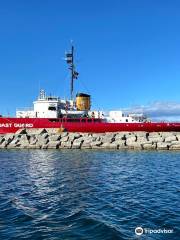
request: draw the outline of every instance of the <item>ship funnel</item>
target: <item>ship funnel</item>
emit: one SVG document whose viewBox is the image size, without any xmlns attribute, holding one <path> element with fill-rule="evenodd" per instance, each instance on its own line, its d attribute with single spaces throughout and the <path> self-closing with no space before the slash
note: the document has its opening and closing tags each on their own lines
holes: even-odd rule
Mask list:
<svg viewBox="0 0 180 240">
<path fill-rule="evenodd" d="M 77 110 L 82 111 L 86 111 L 90 110 L 90 95 L 83 93 L 78 93 L 76 96 L 76 106 Z"/>
</svg>

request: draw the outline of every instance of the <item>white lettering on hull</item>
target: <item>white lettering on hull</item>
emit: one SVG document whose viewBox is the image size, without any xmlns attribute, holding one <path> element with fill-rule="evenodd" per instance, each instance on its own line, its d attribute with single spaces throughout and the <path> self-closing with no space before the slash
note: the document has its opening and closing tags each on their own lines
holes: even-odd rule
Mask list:
<svg viewBox="0 0 180 240">
<path fill-rule="evenodd" d="M 29 123 L 0 123 L 0 128 L 13 128 L 11 127 L 20 128 L 33 128 L 33 124 Z"/>
<path fill-rule="evenodd" d="M 25 123 L 27 124 L 23 123 L 14 123 L 14 127 L 21 128 L 32 128 L 33 126 L 33 124 L 31 124 Z"/>
<path fill-rule="evenodd" d="M 12 123 L 0 123 L 0 127 L 3 128 L 3 127 L 7 128 L 12 127 Z"/>
</svg>

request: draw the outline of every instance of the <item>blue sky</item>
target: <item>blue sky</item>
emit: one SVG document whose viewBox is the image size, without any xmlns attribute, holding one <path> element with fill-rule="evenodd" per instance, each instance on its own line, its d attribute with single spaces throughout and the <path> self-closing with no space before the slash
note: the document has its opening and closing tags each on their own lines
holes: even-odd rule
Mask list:
<svg viewBox="0 0 180 240">
<path fill-rule="evenodd" d="M 88 1 L 78 0 L 35 0 L 28 1 L 18 0 L 0 1 L 0 82 L 1 86 L 0 103 L 0 112 L 4 114 L 14 114 L 16 107 L 31 106 L 32 101 L 36 98 L 40 87 L 45 89 L 49 93 L 65 97 L 69 97 L 69 78 L 66 64 L 62 59 L 66 50 L 70 48 L 70 40 L 73 39 L 76 49 L 77 69 L 80 73 L 79 79 L 75 83 L 75 90 L 81 92 L 89 92 L 92 96 L 92 106 L 100 110 L 118 109 L 141 106 L 150 106 L 154 104 L 166 108 L 180 103 L 180 26 L 180 2 L 175 0 L 95 0 Z"/>
</svg>

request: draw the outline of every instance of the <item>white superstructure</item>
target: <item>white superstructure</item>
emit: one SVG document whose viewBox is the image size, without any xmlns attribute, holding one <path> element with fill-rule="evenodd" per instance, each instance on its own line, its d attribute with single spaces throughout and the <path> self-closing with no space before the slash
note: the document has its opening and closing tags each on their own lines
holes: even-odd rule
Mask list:
<svg viewBox="0 0 180 240">
<path fill-rule="evenodd" d="M 26 109 L 28 108 L 22 109 L 17 109 L 16 113 L 16 117 L 19 118 L 57 118 L 62 116 L 60 115 L 66 114 L 68 110 L 72 109 L 73 111 L 74 109 L 74 104 L 72 100 L 70 100 L 60 99 L 59 97 L 51 96 L 46 96 L 46 94 L 44 90 L 42 90 L 41 89 L 40 94 L 37 100 L 33 102 L 34 106 L 34 108 L 32 109 Z"/>
<path fill-rule="evenodd" d="M 16 112 L 16 117 L 19 118 L 59 118 L 63 117 L 74 118 L 79 118 L 84 117 L 93 118 L 104 119 L 102 120 L 106 122 L 119 123 L 131 123 L 142 122 L 146 121 L 146 119 L 143 114 L 125 114 L 121 111 L 110 111 L 106 116 L 103 111 L 84 110 L 82 111 L 76 109 L 76 105 L 75 101 L 71 100 L 60 99 L 59 97 L 51 96 L 47 96 L 44 90 L 41 90 L 39 96 L 37 100 L 33 102 L 34 106 L 34 108 L 24 109 L 18 109 Z"/>
<path fill-rule="evenodd" d="M 119 111 L 110 111 L 106 117 L 105 117 L 107 121 L 107 122 L 118 123 L 135 123 L 142 122 L 146 121 L 146 117 L 142 114 L 125 114 L 121 111 L 117 110 Z"/>
</svg>

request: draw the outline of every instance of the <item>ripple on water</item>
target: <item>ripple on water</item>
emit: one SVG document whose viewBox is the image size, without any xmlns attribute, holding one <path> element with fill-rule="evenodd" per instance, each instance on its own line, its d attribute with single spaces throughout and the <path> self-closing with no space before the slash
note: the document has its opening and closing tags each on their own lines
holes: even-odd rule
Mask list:
<svg viewBox="0 0 180 240">
<path fill-rule="evenodd" d="M 122 152 L 112 151 L 59 151 L 55 150 L 45 151 L 22 151 L 13 150 L 9 151 L 0 151 L 0 228 L 0 239 L 66 239 L 70 240 L 77 239 L 135 239 L 134 229 L 138 226 L 155 229 L 163 228 L 174 229 L 175 234 L 171 235 L 158 234 L 154 235 L 144 235 L 140 239 L 178 239 L 180 214 L 179 201 L 180 197 L 179 184 L 180 153 L 176 152 L 134 152 L 126 151 Z"/>
</svg>

